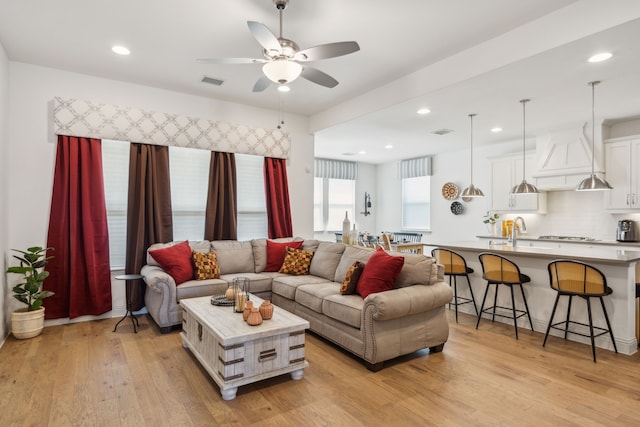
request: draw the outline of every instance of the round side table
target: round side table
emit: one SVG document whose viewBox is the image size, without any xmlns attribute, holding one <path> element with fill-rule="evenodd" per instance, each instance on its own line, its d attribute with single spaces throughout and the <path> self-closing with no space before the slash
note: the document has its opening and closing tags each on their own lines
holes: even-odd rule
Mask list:
<svg viewBox="0 0 640 427">
<path fill-rule="evenodd" d="M 119 324 L 129 315 L 131 318 L 132 323 L 134 328 L 134 332 L 137 333 L 137 327 L 139 327 L 139 323 L 137 317 L 133 313 L 131 309 L 131 281 L 139 280 L 143 278 L 143 276 L 139 274 L 127 274 L 125 275 L 114 276 L 116 280 L 124 280 L 125 282 L 126 304 L 127 310 L 123 317 L 117 322 L 114 328 L 113 332 L 115 332 Z"/>
</svg>

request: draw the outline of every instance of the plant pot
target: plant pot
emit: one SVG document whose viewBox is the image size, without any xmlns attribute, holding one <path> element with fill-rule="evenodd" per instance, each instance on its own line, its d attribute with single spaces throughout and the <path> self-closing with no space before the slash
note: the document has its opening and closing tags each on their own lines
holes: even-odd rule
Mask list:
<svg viewBox="0 0 640 427">
<path fill-rule="evenodd" d="M 25 308 L 16 310 L 17 311 L 12 312 L 12 333 L 16 339 L 26 339 L 38 336 L 41 332 L 44 326 L 45 307 L 42 307 L 33 311 L 29 311 Z"/>
</svg>

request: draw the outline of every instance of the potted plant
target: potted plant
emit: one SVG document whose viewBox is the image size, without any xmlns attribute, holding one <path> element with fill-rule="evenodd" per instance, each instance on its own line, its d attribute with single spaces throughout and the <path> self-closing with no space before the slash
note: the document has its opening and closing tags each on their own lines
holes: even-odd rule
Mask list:
<svg viewBox="0 0 640 427">
<path fill-rule="evenodd" d="M 497 232 L 496 231 L 496 222 L 499 218 L 499 214 L 495 213 L 491 214 L 488 210 L 485 215 L 483 217 L 483 223 L 487 225 L 488 231 L 490 231 L 492 236 L 496 236 Z"/>
<path fill-rule="evenodd" d="M 43 290 L 42 286 L 49 273 L 43 268 L 52 257 L 46 257 L 46 251 L 54 248 L 29 247 L 26 251 L 13 249 L 12 250 L 21 254 L 12 256 L 20 261 L 20 265 L 7 268 L 7 273 L 21 274 L 24 280 L 13 287 L 14 298 L 24 303 L 26 307 L 18 309 L 12 313 L 12 334 L 19 339 L 31 338 L 40 334 L 44 326 L 44 314 L 43 299 L 53 295 L 53 292 Z"/>
</svg>

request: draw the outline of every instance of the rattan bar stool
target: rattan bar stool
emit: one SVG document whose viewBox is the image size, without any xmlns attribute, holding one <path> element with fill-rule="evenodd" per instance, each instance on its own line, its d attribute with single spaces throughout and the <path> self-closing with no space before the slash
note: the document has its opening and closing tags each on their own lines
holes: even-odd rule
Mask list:
<svg viewBox="0 0 640 427">
<path fill-rule="evenodd" d="M 454 305 L 455 309 L 455 313 L 456 323 L 458 323 L 458 306 L 464 304 L 473 303 L 474 309 L 477 316 L 478 310 L 472 288 L 470 283 L 469 274 L 474 273 L 473 269 L 467 266 L 466 261 L 461 255 L 448 249 L 436 248 L 431 251 L 432 257 L 436 258 L 437 262 L 444 266 L 444 274 L 449 276 L 449 284 L 453 287 L 454 293 L 454 297 L 449 306 Z M 457 287 L 457 277 L 462 276 L 466 277 L 471 298 L 458 296 Z"/>
<path fill-rule="evenodd" d="M 518 339 L 518 334 L 517 319 L 526 315 L 529 321 L 532 331 L 534 331 L 523 287 L 523 283 L 527 283 L 531 281 L 530 277 L 521 273 L 517 265 L 508 259 L 496 254 L 487 252 L 479 254 L 479 259 L 483 269 L 483 277 L 487 282 L 487 287 L 485 291 L 480 311 L 477 318 L 476 329 L 478 328 L 483 313 L 491 314 L 493 323 L 495 320 L 495 316 L 513 319 L 516 339 Z M 512 306 L 506 307 L 497 305 L 498 290 L 500 285 L 508 286 L 510 290 Z M 516 286 L 520 288 L 525 310 L 517 309 L 516 306 L 513 287 Z M 487 296 L 488 291 L 491 285 L 495 285 L 494 302 L 492 306 L 485 309 L 484 306 Z M 510 310 L 513 315 L 508 315 L 496 312 L 496 309 Z"/>
<path fill-rule="evenodd" d="M 610 295 L 613 291 L 607 285 L 606 278 L 602 272 L 596 268 L 581 262 L 570 260 L 555 260 L 548 264 L 548 269 L 551 289 L 557 290 L 557 294 L 543 343 L 544 348 L 551 328 L 564 331 L 564 339 L 570 333 L 590 338 L 592 349 L 593 361 L 596 362 L 596 355 L 595 338 L 608 333 L 611 339 L 616 354 L 617 349 L 608 315 L 603 300 L 603 296 Z M 589 324 L 570 320 L 572 300 L 575 295 L 586 300 Z M 598 298 L 601 304 L 607 328 L 593 326 L 593 321 L 590 298 Z M 553 324 L 554 317 L 560 296 L 569 296 L 566 320 Z M 576 325 L 589 328 L 589 334 L 584 333 L 569 329 L 569 325 Z"/>
</svg>

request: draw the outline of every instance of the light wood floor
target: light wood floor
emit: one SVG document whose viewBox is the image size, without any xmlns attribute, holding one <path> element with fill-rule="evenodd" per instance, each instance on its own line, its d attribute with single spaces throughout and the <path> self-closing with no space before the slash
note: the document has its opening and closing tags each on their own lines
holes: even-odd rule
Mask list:
<svg viewBox="0 0 640 427">
<path fill-rule="evenodd" d="M 310 365 L 301 381 L 294 381 L 287 375 L 239 388 L 237 399 L 226 402 L 221 399 L 219 390 L 188 350 L 182 348 L 178 331 L 162 336 L 150 318 L 141 318 L 141 331 L 134 335 L 130 322 L 121 324 L 116 333 L 111 332 L 116 319 L 49 327 L 37 338 L 21 341 L 9 337 L 0 351 L 0 426 L 191 426 L 246 425 L 300 426 L 309 425 L 412 425 L 597 426 L 640 425 L 640 357 L 620 355 L 606 350 L 598 350 L 598 363 L 594 365 L 588 346 L 551 337 L 545 349 L 541 348 L 542 334 L 520 329 L 520 339 L 516 342 L 511 326 L 485 321 L 474 330 L 475 318 L 462 314 L 457 326 L 450 311 L 451 333 L 443 352 L 435 354 L 422 351 L 393 362 L 378 373 L 369 372 L 358 360 L 314 335 L 308 333 L 306 351 Z"/>
</svg>

